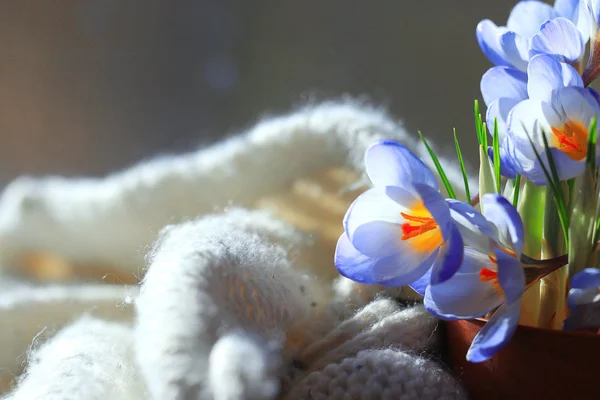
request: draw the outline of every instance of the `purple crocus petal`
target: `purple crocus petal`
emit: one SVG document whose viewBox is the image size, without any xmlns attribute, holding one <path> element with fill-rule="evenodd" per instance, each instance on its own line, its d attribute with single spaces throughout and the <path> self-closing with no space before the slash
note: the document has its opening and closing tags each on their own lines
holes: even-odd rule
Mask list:
<svg viewBox="0 0 600 400">
<path fill-rule="evenodd" d="M 422 260 L 415 260 L 411 257 L 407 257 L 401 254 L 395 254 L 387 257 L 379 258 L 369 257 L 363 254 L 354 247 L 346 234 L 342 234 L 337 244 L 334 259 L 334 264 L 340 274 L 354 281 L 367 284 L 386 284 L 399 287 L 410 283 L 417 279 L 427 272 L 431 267 L 437 255 L 437 251 Z"/>
<path fill-rule="evenodd" d="M 398 186 L 402 187 L 406 185 L 410 182 L 421 183 L 438 189 L 438 184 L 436 178 L 426 164 L 403 145 L 397 142 L 388 140 L 384 140 L 375 143 L 368 148 L 365 155 L 365 159 L 366 171 L 374 186 Z"/>
<path fill-rule="evenodd" d="M 401 253 L 396 254 L 385 258 L 378 259 L 373 265 L 371 271 L 371 275 L 374 283 L 392 287 L 398 287 L 408 285 L 420 278 L 431 268 L 440 250 L 436 250 L 425 258 L 419 259 L 414 258 Z"/>
<path fill-rule="evenodd" d="M 519 257 L 522 251 L 524 240 L 524 232 L 523 223 L 517 211 L 507 199 L 500 195 L 496 194 L 485 194 L 481 199 L 483 214 L 488 221 L 495 226 L 498 232 L 499 241 L 504 245 L 510 247 Z"/>
<path fill-rule="evenodd" d="M 513 107 L 517 105 L 522 99 L 502 97 L 497 99 L 490 104 L 488 106 L 486 114 L 486 121 L 489 132 L 493 135 L 494 131 L 494 123 L 497 121 L 499 137 L 502 141 L 506 137 L 508 130 L 507 122 L 509 114 Z"/>
<path fill-rule="evenodd" d="M 586 268 L 573 276 L 571 280 L 570 286 L 571 288 L 582 289 L 596 288 L 600 287 L 600 269 L 594 268 Z"/>
<path fill-rule="evenodd" d="M 479 271 L 490 266 L 491 262 L 487 254 L 466 247 L 464 251 L 464 257 L 459 271 L 449 280 L 442 283 L 429 285 L 425 290 L 424 304 L 427 310 L 434 315 L 442 319 L 449 320 L 476 318 L 484 315 L 502 304 L 504 300 L 493 281 L 481 281 Z"/>
<path fill-rule="evenodd" d="M 590 87 L 588 87 L 587 90 L 588 91 L 590 95 L 590 99 L 593 99 L 595 103 L 595 107 L 600 107 L 600 93 L 599 93 L 594 89 Z"/>
<path fill-rule="evenodd" d="M 491 240 L 494 235 L 494 231 L 487 220 L 483 215 L 469 204 L 452 199 L 446 200 L 450 209 L 451 218 L 461 234 L 464 244 L 477 249 L 487 254 L 491 247 Z"/>
<path fill-rule="evenodd" d="M 371 271 L 373 266 L 377 259 L 366 256 L 358 251 L 352 244 L 347 235 L 343 233 L 338 240 L 334 257 L 334 264 L 340 273 L 340 274 L 358 282 L 367 283 L 373 283 Z"/>
<path fill-rule="evenodd" d="M 582 57 L 585 50 L 583 38 L 574 23 L 565 18 L 560 17 L 555 19 L 547 21 L 541 25 L 540 32 L 533 36 L 531 43 L 530 56 L 541 54 L 553 55 L 559 57 L 561 61 L 570 62 L 574 62 L 578 60 Z"/>
<path fill-rule="evenodd" d="M 533 57 L 530 61 L 528 68 L 528 78 L 527 89 L 529 98 L 550 103 L 554 92 L 564 87 L 572 86 L 575 87 L 583 87 L 583 82 L 579 73 L 573 67 L 566 63 L 558 61 L 556 58 L 548 55 L 540 54 Z"/>
<path fill-rule="evenodd" d="M 573 20 L 576 15 L 574 14 L 577 10 L 580 0 L 555 0 L 554 7 L 555 11 L 557 12 L 559 16 Z"/>
<path fill-rule="evenodd" d="M 343 222 L 345 230 L 352 241 L 354 233 L 358 227 L 366 223 L 374 221 L 381 221 L 400 224 L 404 221 L 401 215 L 406 209 L 388 196 L 384 187 L 376 187 L 368 190 L 361 194 L 351 205 L 347 212 Z M 398 188 L 396 195 L 400 200 L 404 200 L 405 204 L 415 203 L 419 201 L 418 195 L 412 195 L 408 192 Z"/>
<path fill-rule="evenodd" d="M 419 184 L 414 184 L 414 188 L 419 195 L 425 207 L 439 226 L 444 241 L 449 240 L 451 234 L 450 229 L 453 224 L 450 215 L 450 210 L 443 196 L 436 190 L 430 186 Z"/>
<path fill-rule="evenodd" d="M 596 301 L 590 303 L 582 304 L 570 313 L 569 317 L 565 320 L 563 329 L 568 331 L 569 330 L 592 329 L 596 330 L 600 329 L 600 301 Z"/>
<path fill-rule="evenodd" d="M 505 98 L 521 100 L 527 98 L 527 74 L 510 67 L 501 66 L 497 66 L 489 69 L 482 77 L 480 84 L 482 96 L 486 105 L 489 105 L 498 99 Z"/>
<path fill-rule="evenodd" d="M 494 253 L 496 258 L 498 273 L 498 281 L 504 294 L 505 301 L 508 303 L 518 302 L 525 290 L 525 278 L 523 268 L 518 258 L 508 254 L 501 250 L 495 248 Z"/>
<path fill-rule="evenodd" d="M 508 137 L 510 142 L 510 146 L 506 148 L 510 165 L 519 173 L 537 185 L 547 185 L 547 180 L 535 153 L 536 150 L 547 166 L 547 162 L 542 136 L 543 132 L 551 132 L 551 129 L 547 121 L 542 108 L 542 102 L 535 100 L 529 99 L 521 102 L 512 109 L 509 115 L 508 122 Z M 534 147 L 530 144 L 533 143 Z"/>
<path fill-rule="evenodd" d="M 507 178 L 511 179 L 515 179 L 517 174 L 517 169 L 513 164 L 513 160 L 509 152 L 510 141 L 508 137 L 505 137 L 500 146 L 500 169 L 501 175 Z M 493 165 L 494 160 L 494 156 L 493 147 L 489 145 L 488 150 L 488 155 Z"/>
<path fill-rule="evenodd" d="M 413 290 L 422 296 L 424 296 L 427 288 L 430 284 L 431 279 L 431 275 L 432 269 L 430 268 L 422 277 L 413 282 L 409 285 Z"/>
<path fill-rule="evenodd" d="M 551 104 L 543 107 L 544 114 L 547 119 L 550 126 L 559 127 L 562 125 L 563 121 L 568 120 L 582 123 L 587 129 L 593 117 L 600 114 L 600 107 L 589 90 L 577 87 L 567 87 L 557 90 L 553 95 Z"/>
<path fill-rule="evenodd" d="M 480 362 L 488 360 L 502 348 L 512 337 L 517 327 L 520 314 L 520 302 L 505 303 L 498 309 L 474 339 L 466 356 L 467 360 L 471 362 Z"/>
<path fill-rule="evenodd" d="M 506 28 L 496 26 L 493 22 L 488 19 L 480 21 L 476 29 L 476 35 L 478 43 L 484 54 L 494 65 L 504 65 L 508 66 L 509 64 L 504 58 L 504 53 L 500 47 L 499 39 L 502 34 L 506 32 Z"/>
<path fill-rule="evenodd" d="M 402 229 L 400 224 L 383 221 L 371 221 L 358 226 L 353 233 L 352 242 L 355 248 L 362 253 L 368 256 L 375 257 L 385 257 L 399 252 L 406 251 L 406 247 L 401 239 L 402 235 Z"/>
<path fill-rule="evenodd" d="M 599 293 L 600 283 L 600 270 L 595 268 L 586 268 L 575 275 L 571 280 L 571 288 L 568 295 L 568 307 L 573 310 L 577 308 L 579 305 L 593 302 Z"/>
<path fill-rule="evenodd" d="M 526 71 L 527 65 L 529 58 L 529 54 L 531 38 L 522 36 L 517 33 L 509 31 L 500 36 L 499 40 L 501 49 L 504 53 L 504 56 L 508 63 L 515 68 L 522 71 Z"/>
<path fill-rule="evenodd" d="M 459 269 L 463 259 L 464 245 L 460 232 L 456 226 L 452 223 L 449 237 L 441 248 L 440 252 L 433 265 L 431 273 L 431 283 L 432 285 L 444 282 L 452 278 L 452 277 Z"/>
<path fill-rule="evenodd" d="M 510 14 L 507 23 L 507 29 L 525 37 L 531 37 L 537 33 L 541 25 L 546 21 L 555 18 L 559 16 L 556 10 L 549 5 L 540 1 L 521 1 L 515 5 Z"/>
</svg>

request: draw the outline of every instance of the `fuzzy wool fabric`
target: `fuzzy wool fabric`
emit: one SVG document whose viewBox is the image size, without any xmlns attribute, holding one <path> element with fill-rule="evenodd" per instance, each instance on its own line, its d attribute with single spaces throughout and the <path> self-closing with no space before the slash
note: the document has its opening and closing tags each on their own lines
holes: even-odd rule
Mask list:
<svg viewBox="0 0 600 400">
<path fill-rule="evenodd" d="M 0 274 L 0 388 L 6 399 L 466 399 L 460 384 L 434 356 L 440 341 L 436 321 L 420 305 L 404 308 L 396 299 L 413 297 L 410 291 L 357 284 L 339 276 L 332 263 L 335 244 L 342 231 L 341 220 L 350 202 L 366 187 L 362 159 L 365 149 L 376 139 L 398 139 L 426 159 L 424 150 L 384 110 L 351 101 L 315 104 L 281 117 L 267 118 L 248 131 L 198 152 L 152 160 L 101 179 L 19 178 L 8 186 L 0 197 Z M 460 171 L 447 163 L 451 181 L 462 182 Z"/>
</svg>

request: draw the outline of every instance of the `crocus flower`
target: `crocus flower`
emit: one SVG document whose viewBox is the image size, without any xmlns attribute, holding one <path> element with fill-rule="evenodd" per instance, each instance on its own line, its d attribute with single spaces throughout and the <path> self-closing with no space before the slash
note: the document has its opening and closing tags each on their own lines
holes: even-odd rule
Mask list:
<svg viewBox="0 0 600 400">
<path fill-rule="evenodd" d="M 478 42 L 482 50 L 489 60 L 496 65 L 512 67 L 522 71 L 527 69 L 528 62 L 531 56 L 530 51 L 533 36 L 537 34 L 544 22 L 560 17 L 570 20 L 577 26 L 586 42 L 589 34 L 589 22 L 582 3 L 578 0 L 556 0 L 554 7 L 537 0 L 525 0 L 517 3 L 510 13 L 506 26 L 497 27 L 492 21 L 486 19 L 480 22 L 477 27 L 476 34 Z"/>
<path fill-rule="evenodd" d="M 595 268 L 587 268 L 573 276 L 567 302 L 572 314 L 565 320 L 564 329 L 568 330 L 592 328 L 598 328 L 600 324 L 600 270 Z"/>
<path fill-rule="evenodd" d="M 588 127 L 593 117 L 600 114 L 600 106 L 594 91 L 583 87 L 583 82 L 577 71 L 567 63 L 561 62 L 552 56 L 540 54 L 531 59 L 528 69 L 528 93 L 529 99 L 521 102 L 513 108 L 509 115 L 508 122 L 509 139 L 506 150 L 506 159 L 516 170 L 538 185 L 547 183 L 547 179 L 536 155 L 536 150 L 549 171 L 544 146 L 543 135 L 545 135 L 557 167 L 559 179 L 564 180 L 577 176 L 584 170 L 587 151 Z"/>
<path fill-rule="evenodd" d="M 481 199 L 484 212 L 483 216 L 469 205 L 454 201 L 450 206 L 452 210 L 460 210 L 460 213 L 453 214 L 456 224 L 460 226 L 466 246 L 462 266 L 451 279 L 439 284 L 429 284 L 425 291 L 424 304 L 428 311 L 442 319 L 449 320 L 467 319 L 480 317 L 500 307 L 476 337 L 467 355 L 468 361 L 479 362 L 488 359 L 510 340 L 518 323 L 520 312 L 520 299 L 525 289 L 525 279 L 520 257 L 523 245 L 524 233 L 522 221 L 516 210 L 504 197 L 494 194 L 487 194 Z M 468 220 L 463 215 L 469 215 Z"/>
<path fill-rule="evenodd" d="M 450 210 L 438 187 L 437 181 L 428 167 L 402 144 L 391 141 L 382 141 L 374 144 L 366 151 L 365 160 L 367 173 L 374 187 L 358 197 L 350 207 L 344 219 L 344 231 L 338 242 L 335 255 L 335 265 L 341 274 L 355 281 L 393 286 L 407 285 L 423 276 L 429 269 L 431 282 L 443 282 L 450 278 L 461 264 L 463 255 L 463 243 L 460 233 L 450 217 Z"/>
</svg>

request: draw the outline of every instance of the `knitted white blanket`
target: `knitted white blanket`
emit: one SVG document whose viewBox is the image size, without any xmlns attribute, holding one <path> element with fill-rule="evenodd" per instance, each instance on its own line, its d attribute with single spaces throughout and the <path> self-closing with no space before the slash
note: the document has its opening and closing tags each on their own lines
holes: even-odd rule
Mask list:
<svg viewBox="0 0 600 400">
<path fill-rule="evenodd" d="M 459 384 L 431 356 L 438 342 L 437 322 L 419 306 L 405 309 L 389 296 L 405 297 L 410 292 L 356 284 L 339 277 L 332 263 L 334 244 L 342 230 L 341 219 L 357 190 L 363 172 L 362 157 L 367 146 L 378 138 L 398 139 L 422 155 L 422 148 L 381 110 L 347 101 L 308 107 L 287 116 L 264 120 L 248 132 L 200 152 L 150 161 L 103 179 L 20 178 L 6 188 L 0 200 L 0 257 L 4 275 L 0 293 L 0 384 L 9 399 L 465 399 Z M 449 179 L 457 181 L 462 178 L 456 171 Z M 136 277 L 143 278 L 138 290 Z"/>
</svg>

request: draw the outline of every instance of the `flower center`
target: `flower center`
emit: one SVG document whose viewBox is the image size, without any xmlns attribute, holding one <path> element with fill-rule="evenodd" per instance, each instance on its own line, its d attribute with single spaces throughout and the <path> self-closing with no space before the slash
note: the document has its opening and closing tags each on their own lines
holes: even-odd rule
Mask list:
<svg viewBox="0 0 600 400">
<path fill-rule="evenodd" d="M 401 225 L 403 236 L 400 238 L 404 241 L 408 241 L 413 248 L 420 252 L 431 252 L 443 244 L 443 238 L 438 224 L 427 209 L 422 201 L 420 201 L 409 209 L 407 213 L 402 212 L 401 216 L 407 221 Z"/>
<path fill-rule="evenodd" d="M 573 160 L 580 161 L 586 158 L 588 134 L 587 128 L 578 122 L 569 121 L 560 129 L 553 127 L 551 127 L 554 137 L 551 138 L 553 146 L 557 148 Z"/>
</svg>

